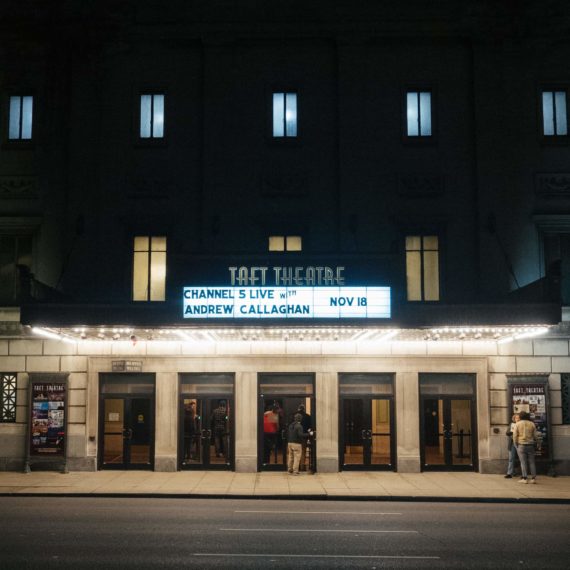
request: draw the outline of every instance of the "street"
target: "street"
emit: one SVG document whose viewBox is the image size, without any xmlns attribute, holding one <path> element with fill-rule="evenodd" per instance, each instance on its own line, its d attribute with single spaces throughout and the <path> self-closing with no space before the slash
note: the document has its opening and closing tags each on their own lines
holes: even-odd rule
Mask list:
<svg viewBox="0 0 570 570">
<path fill-rule="evenodd" d="M 567 568 L 570 557 L 570 506 L 511 504 L 333 501 L 130 498 L 2 497 L 0 501 L 0 566 L 1 570 L 38 568 L 298 568 Z"/>
</svg>

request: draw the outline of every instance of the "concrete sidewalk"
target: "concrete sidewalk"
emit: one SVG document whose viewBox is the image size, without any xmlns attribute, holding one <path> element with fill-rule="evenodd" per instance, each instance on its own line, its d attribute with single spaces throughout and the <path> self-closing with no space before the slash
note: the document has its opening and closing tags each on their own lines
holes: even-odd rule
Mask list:
<svg viewBox="0 0 570 570">
<path fill-rule="evenodd" d="M 412 474 L 404 474 L 389 472 L 348 472 L 293 476 L 281 472 L 243 473 L 207 471 L 162 472 L 136 471 L 110 471 L 61 473 L 44 471 L 37 471 L 30 473 L 0 472 L 0 495 L 131 496 L 265 498 L 348 499 L 403 500 L 530 502 L 545 502 L 570 503 L 570 477 L 538 477 L 536 486 L 519 484 L 517 478 L 506 479 L 501 475 L 483 475 L 471 472 L 465 473 L 436 472 Z"/>
</svg>

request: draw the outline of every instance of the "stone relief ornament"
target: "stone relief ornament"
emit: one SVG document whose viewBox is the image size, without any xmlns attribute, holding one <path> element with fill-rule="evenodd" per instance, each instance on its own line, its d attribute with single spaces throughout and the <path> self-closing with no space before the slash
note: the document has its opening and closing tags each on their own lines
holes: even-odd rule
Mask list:
<svg viewBox="0 0 570 570">
<path fill-rule="evenodd" d="M 14 199 L 18 200 L 27 199 L 37 199 L 39 196 L 39 185 L 37 177 L 11 176 L 0 176 L 0 199 Z"/>
</svg>

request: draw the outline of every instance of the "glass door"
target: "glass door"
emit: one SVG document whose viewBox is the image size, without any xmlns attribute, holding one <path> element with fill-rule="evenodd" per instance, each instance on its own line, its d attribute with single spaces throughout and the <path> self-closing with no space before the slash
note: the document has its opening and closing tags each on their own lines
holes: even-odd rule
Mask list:
<svg viewBox="0 0 570 570">
<path fill-rule="evenodd" d="M 343 398 L 342 412 L 343 417 L 341 422 L 344 427 L 342 453 L 341 461 L 344 468 L 357 467 L 377 467 L 392 468 L 392 400 L 385 398 Z"/>
<path fill-rule="evenodd" d="M 225 469 L 232 465 L 232 454 L 233 446 L 232 429 L 233 399 L 228 399 L 197 397 L 182 397 L 183 437 L 181 468 L 197 467 L 207 469 L 216 467 Z"/>
<path fill-rule="evenodd" d="M 287 434 L 289 424 L 293 421 L 295 414 L 300 413 L 302 417 L 301 423 L 304 432 L 307 436 L 303 442 L 300 470 L 314 472 L 316 467 L 315 406 L 313 393 L 314 375 L 282 374 L 261 374 L 259 378 L 258 466 L 259 470 L 285 471 L 287 467 Z"/>
<path fill-rule="evenodd" d="M 99 436 L 98 463 L 100 469 L 152 469 L 154 462 L 154 395 L 155 379 L 153 374 L 121 373 L 117 374 L 100 374 Z"/>
<path fill-rule="evenodd" d="M 151 453 L 152 445 L 152 400 L 147 397 L 110 397 L 103 399 L 103 430 L 101 466 L 105 468 L 118 468 L 122 469 L 137 468 L 152 468 L 152 457 Z"/>
<path fill-rule="evenodd" d="M 473 379 L 468 375 L 420 375 L 421 403 L 421 454 L 423 469 L 428 470 L 473 470 L 476 465 L 476 431 L 474 403 L 474 397 L 467 394 L 474 392 Z M 441 395 L 441 392 L 452 391 L 461 392 L 456 395 Z M 437 390 L 440 394 L 428 394 L 434 392 L 438 381 L 438 376 L 441 381 Z"/>
<path fill-rule="evenodd" d="M 215 374 L 187 373 L 180 374 L 179 435 L 179 469 L 233 469 L 234 465 L 234 378 L 233 374 Z"/>
</svg>

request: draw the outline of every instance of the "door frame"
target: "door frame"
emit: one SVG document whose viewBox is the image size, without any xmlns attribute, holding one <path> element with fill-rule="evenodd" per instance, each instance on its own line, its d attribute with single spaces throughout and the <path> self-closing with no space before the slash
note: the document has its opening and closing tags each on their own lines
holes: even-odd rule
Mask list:
<svg viewBox="0 0 570 570">
<path fill-rule="evenodd" d="M 183 393 L 179 393 L 178 414 L 178 470 L 213 470 L 233 471 L 235 468 L 235 398 L 233 394 L 209 393 L 197 394 Z M 224 400 L 228 403 L 231 403 L 229 422 L 231 436 L 230 441 L 230 463 L 216 465 L 200 463 L 198 464 L 187 464 L 183 465 L 184 447 L 184 399 L 207 400 Z"/>
<path fill-rule="evenodd" d="M 459 394 L 429 394 L 422 395 L 420 392 L 420 459 L 421 471 L 478 471 L 477 402 L 475 390 L 473 395 Z M 445 421 L 445 416 L 450 408 L 452 400 L 467 400 L 471 402 L 471 464 L 467 465 L 452 465 L 446 463 L 438 465 L 426 465 L 425 460 L 425 446 L 426 437 L 424 421 L 425 417 L 424 404 L 425 400 L 442 400 L 444 408 L 444 423 Z"/>
<path fill-rule="evenodd" d="M 362 394 L 356 394 L 352 395 L 339 395 L 339 435 L 338 439 L 339 445 L 339 471 L 396 471 L 397 462 L 396 457 L 396 437 L 395 404 L 394 395 Z M 388 400 L 390 407 L 390 456 L 391 464 L 367 465 L 365 461 L 361 464 L 349 465 L 344 465 L 344 400 L 350 400 L 352 399 L 359 399 L 365 402 L 373 400 Z"/>
<path fill-rule="evenodd" d="M 155 394 L 141 393 L 113 393 L 105 394 L 100 391 L 99 398 L 99 432 L 98 461 L 98 470 L 154 470 L 155 460 L 155 417 L 156 413 L 155 406 Z M 136 399 L 147 399 L 150 403 L 150 447 L 149 451 L 150 459 L 150 464 L 132 464 L 130 461 L 130 447 L 127 456 L 128 462 L 125 462 L 126 449 L 123 450 L 123 463 L 119 464 L 104 464 L 104 457 L 105 411 L 105 399 L 122 399 L 125 403 L 125 420 L 130 417 L 131 409 L 126 403 Z"/>
<path fill-rule="evenodd" d="M 257 378 L 257 431 L 258 435 L 257 450 L 257 472 L 269 471 L 287 472 L 287 464 L 263 465 L 264 442 L 263 419 L 263 415 L 265 411 L 265 402 L 271 398 L 275 399 L 296 398 L 305 398 L 309 397 L 311 402 L 311 416 L 314 435 L 312 441 L 312 461 L 313 465 L 308 465 L 311 469 L 312 473 L 316 473 L 317 434 L 316 403 L 315 391 L 316 377 L 315 373 L 299 372 L 289 372 L 285 373 L 276 372 L 258 373 Z M 266 393 L 262 394 L 260 389 L 262 377 L 284 377 L 290 376 L 293 377 L 306 376 L 308 380 L 310 378 L 313 389 L 311 395 L 287 392 L 274 394 L 270 391 Z M 286 417 L 286 426 L 282 429 L 286 430 L 288 425 Z M 285 447 L 285 459 L 287 453 Z"/>
</svg>

